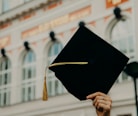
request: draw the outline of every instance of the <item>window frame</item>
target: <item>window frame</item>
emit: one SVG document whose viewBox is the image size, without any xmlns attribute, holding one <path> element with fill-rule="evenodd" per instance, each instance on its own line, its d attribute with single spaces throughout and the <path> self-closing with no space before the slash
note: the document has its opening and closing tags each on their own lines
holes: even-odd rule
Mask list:
<svg viewBox="0 0 138 116">
<path fill-rule="evenodd" d="M 0 89 L 0 107 L 10 105 L 11 93 L 11 63 L 10 59 L 6 56 L 7 57 L 1 57 L 0 60 L 0 82 L 1 80 Z M 3 79 L 6 75 L 6 79 L 8 80 Z M 3 82 L 7 81 L 6 82 L 6 83 Z"/>
<path fill-rule="evenodd" d="M 22 75 L 21 78 L 22 76 L 21 81 L 21 102 L 26 102 L 34 100 L 36 96 L 36 56 L 34 52 L 35 51 L 30 50 L 28 51 L 26 51 L 22 59 L 22 69 L 21 67 L 22 72 L 21 70 L 22 74 L 21 72 Z M 30 90 L 32 91 L 30 95 L 29 89 Z M 31 75 L 29 78 L 28 75 L 29 75 L 31 74 Z M 26 72 L 23 71 L 26 70 Z M 32 73 L 29 73 L 30 72 Z"/>
<path fill-rule="evenodd" d="M 48 95 L 51 96 L 55 96 L 63 94 L 67 92 L 67 91 L 60 81 L 57 79 L 52 71 L 48 70 L 47 73 L 48 77 L 47 75 L 48 79 L 47 77 L 47 81 Z M 49 46 L 48 55 L 48 61 L 47 59 L 48 63 L 47 62 L 48 66 L 56 57 L 61 50 L 62 50 L 63 46 L 60 42 L 56 41 L 55 42 L 50 45 L 52 46 Z M 59 49 L 57 51 L 56 47 Z M 58 45 L 56 46 L 54 45 Z M 55 48 L 55 52 L 54 50 Z"/>
<path fill-rule="evenodd" d="M 106 32 L 106 36 L 108 39 L 108 41 L 111 45 L 112 41 L 111 43 L 112 36 L 112 32 L 114 28 L 116 25 L 120 20 L 116 19 L 117 18 L 112 18 L 112 21 L 111 19 L 107 27 Z M 116 82 L 119 83 L 126 81 L 130 81 L 131 79 L 131 77 L 127 75 L 123 72 L 119 75 L 119 77 Z M 133 59 L 130 59 L 129 62 L 135 61 L 136 57 L 136 48 L 134 45 L 134 53 L 132 54 L 124 54 L 129 57 L 131 55 L 132 58 L 133 56 Z M 126 15 L 122 15 L 122 20 L 121 18 L 122 21 L 129 20 L 131 21 L 131 23 L 132 25 L 132 20 L 131 18 Z M 133 30 L 131 34 L 132 35 L 132 39 L 134 39 L 133 41 L 134 41 L 133 43 L 135 43 L 135 42 L 134 35 Z M 131 24 L 132 29 L 133 29 L 133 27 Z M 121 76 L 124 75 L 123 77 Z"/>
</svg>

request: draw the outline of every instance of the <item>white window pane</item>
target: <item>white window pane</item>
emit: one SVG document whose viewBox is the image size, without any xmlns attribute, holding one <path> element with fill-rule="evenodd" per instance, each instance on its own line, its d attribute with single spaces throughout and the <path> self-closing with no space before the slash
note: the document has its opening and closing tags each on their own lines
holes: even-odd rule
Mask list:
<svg viewBox="0 0 138 116">
<path fill-rule="evenodd" d="M 22 88 L 22 100 L 24 103 L 25 99 L 25 88 Z"/>
<path fill-rule="evenodd" d="M 31 70 L 32 69 L 28 68 L 28 72 L 27 76 L 28 74 L 28 79 L 30 79 L 32 77 Z"/>
<path fill-rule="evenodd" d="M 3 97 L 4 99 L 3 95 L 3 91 L 1 91 L 1 106 L 5 105 L 4 104 L 3 105 L 4 101 Z"/>
<path fill-rule="evenodd" d="M 31 92 L 31 87 L 28 87 L 28 98 L 27 98 L 29 102 L 31 100 L 31 96 L 32 90 Z"/>
<path fill-rule="evenodd" d="M 52 94 L 52 82 L 50 80 L 48 83 L 48 95 L 51 96 Z"/>
<path fill-rule="evenodd" d="M 0 75 L 0 87 L 2 84 L 2 75 Z"/>
<path fill-rule="evenodd" d="M 0 68 L 1 66 L 0 71 L 0 87 L 2 87 L 2 89 L 0 89 L 0 106 L 3 106 L 11 104 L 10 103 L 10 88 L 11 87 L 6 85 L 9 84 L 10 85 L 11 81 L 10 77 L 11 78 L 10 66 L 11 68 L 10 60 L 6 57 L 7 58 L 4 57 L 2 58 L 1 59 L 0 65 L 1 63 Z"/>
<path fill-rule="evenodd" d="M 126 39 L 120 39 L 119 43 L 118 41 L 119 46 L 118 50 L 119 48 L 122 53 L 127 53 L 127 43 Z"/>
<path fill-rule="evenodd" d="M 32 88 L 32 99 L 35 99 L 35 92 L 36 88 L 35 90 L 35 85 L 33 85 Z"/>
<path fill-rule="evenodd" d="M 25 3 L 25 0 L 18 0 L 18 3 L 17 0 L 2 0 L 2 7 L 3 5 L 2 9 L 4 13 L 5 12 L 19 6 Z M 29 0 L 26 0 L 27 3 Z M 30 1 L 31 1 L 32 0 L 30 0 Z"/>
<path fill-rule="evenodd" d="M 26 70 L 27 69 L 23 68 L 22 75 L 22 80 L 25 80 Z"/>
<path fill-rule="evenodd" d="M 64 93 L 65 92 L 64 89 L 63 85 L 61 84 L 59 80 L 57 80 L 57 79 L 54 75 L 52 71 L 49 70 L 48 73 L 48 80 L 47 78 L 48 86 L 48 95 L 51 96 L 52 96 Z M 62 44 L 61 44 L 57 42 L 55 43 L 50 47 L 48 55 L 48 63 L 49 65 L 58 54 L 62 49 L 63 48 Z"/>
<path fill-rule="evenodd" d="M 7 94 L 7 105 L 11 104 L 10 103 L 10 91 L 8 91 Z"/>
<path fill-rule="evenodd" d="M 25 55 L 23 60 L 22 75 L 22 77 L 23 81 L 22 79 L 23 86 L 22 84 L 23 89 L 22 90 L 22 95 L 20 96 L 23 96 L 22 100 L 23 98 L 22 102 L 27 101 L 29 101 L 35 99 L 35 81 L 33 79 L 36 75 L 36 71 L 35 58 L 36 60 L 34 52 L 30 50 L 31 51 L 28 51 Z"/>
<path fill-rule="evenodd" d="M 2 105 L 2 101 L 1 92 L 0 90 L 0 107 Z"/>
<path fill-rule="evenodd" d="M 8 72 L 8 84 L 11 83 L 11 74 L 12 73 Z"/>
<path fill-rule="evenodd" d="M 59 84 L 57 80 L 56 79 L 54 84 L 55 86 L 55 94 L 58 94 L 59 92 L 58 88 L 59 90 Z"/>
<path fill-rule="evenodd" d="M 36 68 L 34 67 L 32 67 L 32 77 L 35 77 L 36 73 Z"/>
<path fill-rule="evenodd" d="M 6 105 L 7 99 L 6 100 L 7 96 L 7 94 L 8 93 L 4 92 L 3 97 L 3 104 Z"/>
<path fill-rule="evenodd" d="M 128 43 L 129 52 L 134 52 L 134 41 L 132 41 L 132 37 L 130 36 L 128 37 L 128 41 L 129 45 Z"/>
<path fill-rule="evenodd" d="M 4 12 L 8 11 L 10 8 L 9 4 L 9 0 L 3 0 L 2 3 L 3 8 L 2 6 L 3 12 Z"/>
<path fill-rule="evenodd" d="M 119 20 L 121 21 L 118 21 L 116 25 L 113 27 L 111 35 L 111 41 L 112 45 L 116 47 L 119 50 L 126 55 L 131 58 L 130 56 L 130 52 L 131 54 L 133 51 L 133 55 L 135 51 L 134 50 L 134 41 L 132 29 L 132 24 L 130 20 L 131 19 L 126 19 L 125 21 Z M 123 80 L 129 80 L 127 75 L 121 73 L 119 76 L 118 80 L 117 81 L 117 82 L 121 82 Z"/>
</svg>

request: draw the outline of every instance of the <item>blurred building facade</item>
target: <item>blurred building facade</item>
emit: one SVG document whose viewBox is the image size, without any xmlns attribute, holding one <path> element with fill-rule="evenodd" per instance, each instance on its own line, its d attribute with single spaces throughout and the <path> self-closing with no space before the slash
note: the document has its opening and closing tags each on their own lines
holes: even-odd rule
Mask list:
<svg viewBox="0 0 138 116">
<path fill-rule="evenodd" d="M 1 51 L 0 58 L 0 116 L 71 116 L 95 116 L 95 110 L 92 106 L 92 102 L 88 100 L 84 101 L 80 101 L 66 91 L 66 90 L 59 81 L 55 78 L 53 73 L 47 70 L 48 101 L 45 102 L 41 100 L 45 68 L 53 60 L 66 44 L 78 28 L 80 24 L 84 23 L 90 29 L 110 43 L 130 58 L 130 62 L 138 60 L 138 12 L 138 0 L 0 0 L 0 47 Z M 116 82 L 111 89 L 109 93 L 113 100 L 111 116 L 136 116 L 136 110 L 135 106 L 133 82 L 132 79 L 122 72 Z"/>
</svg>

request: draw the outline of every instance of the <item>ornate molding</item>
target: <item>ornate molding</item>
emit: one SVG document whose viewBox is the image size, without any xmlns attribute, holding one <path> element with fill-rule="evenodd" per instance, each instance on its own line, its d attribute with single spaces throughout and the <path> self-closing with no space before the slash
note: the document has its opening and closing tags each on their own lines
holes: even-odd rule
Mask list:
<svg viewBox="0 0 138 116">
<path fill-rule="evenodd" d="M 48 1 L 38 4 L 40 5 L 34 6 L 28 9 L 23 11 L 20 13 L 18 13 L 11 17 L 4 19 L 6 20 L 1 20 L 0 23 L 0 29 L 4 27 L 6 26 L 4 25 L 6 25 L 10 23 L 10 25 L 12 21 L 19 19 L 28 15 L 30 15 L 34 13 L 38 10 L 40 10 L 49 6 L 52 4 L 57 3 L 63 1 L 61 0 L 48 0 Z"/>
</svg>

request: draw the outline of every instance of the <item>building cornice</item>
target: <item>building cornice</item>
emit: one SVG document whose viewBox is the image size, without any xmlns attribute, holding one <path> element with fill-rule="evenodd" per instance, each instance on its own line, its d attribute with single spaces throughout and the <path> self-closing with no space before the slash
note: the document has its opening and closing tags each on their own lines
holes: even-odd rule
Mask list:
<svg viewBox="0 0 138 116">
<path fill-rule="evenodd" d="M 39 10 L 47 7 L 55 3 L 61 2 L 63 0 L 46 0 L 48 1 L 41 0 L 37 0 L 39 1 L 34 1 L 27 3 L 29 4 L 24 4 L 21 6 L 15 8 L 5 13 L 0 15 L 0 20 L 1 18 L 0 23 L 0 27 L 3 26 L 9 25 L 12 21 L 19 19 L 25 16 L 30 15 Z"/>
</svg>

